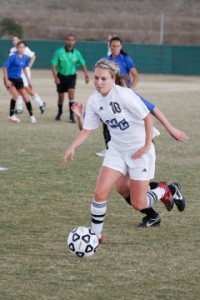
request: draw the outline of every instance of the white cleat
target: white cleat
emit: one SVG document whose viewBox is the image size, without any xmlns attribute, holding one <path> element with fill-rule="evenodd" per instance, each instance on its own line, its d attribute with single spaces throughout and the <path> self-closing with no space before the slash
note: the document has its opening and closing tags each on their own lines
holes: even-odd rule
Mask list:
<svg viewBox="0 0 200 300">
<path fill-rule="evenodd" d="M 18 118 L 14 115 L 10 116 L 9 115 L 9 120 L 13 122 L 14 123 L 20 123 L 20 119 Z"/>
<path fill-rule="evenodd" d="M 32 125 L 33 124 L 37 123 L 37 121 L 35 117 L 36 116 L 32 116 L 30 117 L 31 121 Z"/>
</svg>

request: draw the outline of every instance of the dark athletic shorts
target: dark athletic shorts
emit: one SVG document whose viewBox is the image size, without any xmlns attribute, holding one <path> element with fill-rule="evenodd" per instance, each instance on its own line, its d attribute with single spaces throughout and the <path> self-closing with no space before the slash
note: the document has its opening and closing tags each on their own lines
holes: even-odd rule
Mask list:
<svg viewBox="0 0 200 300">
<path fill-rule="evenodd" d="M 22 78 L 16 78 L 18 79 L 14 78 L 7 78 L 10 80 L 17 90 L 20 90 L 25 88 L 23 82 Z M 5 78 L 4 80 L 4 85 L 5 83 Z"/>
<path fill-rule="evenodd" d="M 63 93 L 68 92 L 68 89 L 75 89 L 77 76 L 76 74 L 67 76 L 61 75 L 59 72 L 58 75 L 57 75 L 60 80 L 60 84 L 57 85 L 57 92 L 59 93 Z"/>
</svg>

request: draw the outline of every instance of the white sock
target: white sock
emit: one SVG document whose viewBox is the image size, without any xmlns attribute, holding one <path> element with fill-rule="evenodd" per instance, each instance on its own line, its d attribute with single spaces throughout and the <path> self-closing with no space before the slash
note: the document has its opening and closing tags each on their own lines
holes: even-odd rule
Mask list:
<svg viewBox="0 0 200 300">
<path fill-rule="evenodd" d="M 22 111 L 23 109 L 23 99 L 21 95 L 19 95 L 16 100 L 16 110 L 18 110 Z"/>
<path fill-rule="evenodd" d="M 106 213 L 107 206 L 107 202 L 106 200 L 102 202 L 97 202 L 94 198 L 91 204 L 91 227 L 94 232 L 98 235 L 102 233 L 104 222 L 105 217 Z"/>
<path fill-rule="evenodd" d="M 44 104 L 40 97 L 36 92 L 32 97 L 33 100 L 37 103 L 38 107 L 44 106 L 42 105 Z"/>
<path fill-rule="evenodd" d="M 165 190 L 163 188 L 159 187 L 155 188 L 157 189 L 150 190 L 147 192 L 146 201 L 147 199 L 147 204 L 146 208 L 150 208 L 151 207 L 159 200 L 165 195 Z"/>
</svg>

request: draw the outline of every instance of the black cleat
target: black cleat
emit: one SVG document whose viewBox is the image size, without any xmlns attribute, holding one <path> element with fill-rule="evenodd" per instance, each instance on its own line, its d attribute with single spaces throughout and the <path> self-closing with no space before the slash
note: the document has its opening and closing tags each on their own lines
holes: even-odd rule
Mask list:
<svg viewBox="0 0 200 300">
<path fill-rule="evenodd" d="M 159 226 L 161 222 L 161 218 L 159 214 L 154 218 L 149 218 L 151 217 L 145 216 L 142 220 L 142 222 L 137 225 L 136 226 L 136 227 L 141 228 L 150 227 L 154 227 Z"/>
<path fill-rule="evenodd" d="M 177 183 L 171 183 L 169 186 L 170 192 L 171 190 L 173 200 L 175 204 L 180 212 L 184 211 L 185 207 L 185 199 L 180 190 L 180 185 Z"/>
<path fill-rule="evenodd" d="M 74 118 L 75 117 L 70 117 L 69 120 L 70 123 L 76 123 L 76 122 Z"/>
<path fill-rule="evenodd" d="M 56 121 L 60 121 L 61 119 L 61 114 L 57 114 L 55 118 Z"/>
<path fill-rule="evenodd" d="M 46 103 L 44 102 L 42 106 L 41 105 L 40 109 L 42 115 L 45 111 Z"/>
</svg>

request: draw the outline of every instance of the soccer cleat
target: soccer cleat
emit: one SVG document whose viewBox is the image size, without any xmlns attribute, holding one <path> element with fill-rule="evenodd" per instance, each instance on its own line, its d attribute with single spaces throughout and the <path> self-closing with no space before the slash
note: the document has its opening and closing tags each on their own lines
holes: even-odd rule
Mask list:
<svg viewBox="0 0 200 300">
<path fill-rule="evenodd" d="M 20 119 L 18 118 L 14 115 L 10 116 L 9 115 L 9 120 L 13 122 L 14 123 L 20 123 Z"/>
<path fill-rule="evenodd" d="M 61 119 L 61 114 L 58 113 L 55 118 L 56 121 L 60 121 Z"/>
<path fill-rule="evenodd" d="M 177 207 L 180 212 L 184 211 L 185 207 L 185 199 L 180 190 L 180 185 L 177 183 L 171 183 L 169 186 L 170 192 L 171 190 L 173 200 Z"/>
<path fill-rule="evenodd" d="M 44 102 L 42 106 L 41 105 L 40 109 L 42 115 L 45 111 L 46 103 Z"/>
<path fill-rule="evenodd" d="M 33 124 L 37 123 L 37 121 L 35 117 L 36 116 L 32 116 L 30 117 L 31 121 L 32 125 Z"/>
<path fill-rule="evenodd" d="M 142 222 L 137 225 L 136 226 L 136 227 L 141 228 L 151 227 L 155 227 L 159 226 L 161 222 L 161 218 L 159 214 L 154 218 L 151 218 L 147 216 L 145 216 L 142 220 Z"/>
<path fill-rule="evenodd" d="M 99 234 L 97 235 L 99 244 L 101 244 L 103 241 L 103 235 L 101 234 Z"/>
<path fill-rule="evenodd" d="M 76 122 L 74 118 L 75 117 L 70 117 L 69 120 L 70 123 L 76 123 Z"/>
<path fill-rule="evenodd" d="M 165 190 L 165 194 L 164 195 L 160 200 L 165 206 L 168 211 L 171 211 L 173 209 L 174 203 L 173 199 L 172 194 L 166 182 L 160 182 L 158 185 L 158 187 L 163 188 Z"/>
<path fill-rule="evenodd" d="M 97 156 L 104 157 L 106 153 L 106 149 L 105 149 L 101 151 L 96 153 Z"/>
</svg>

